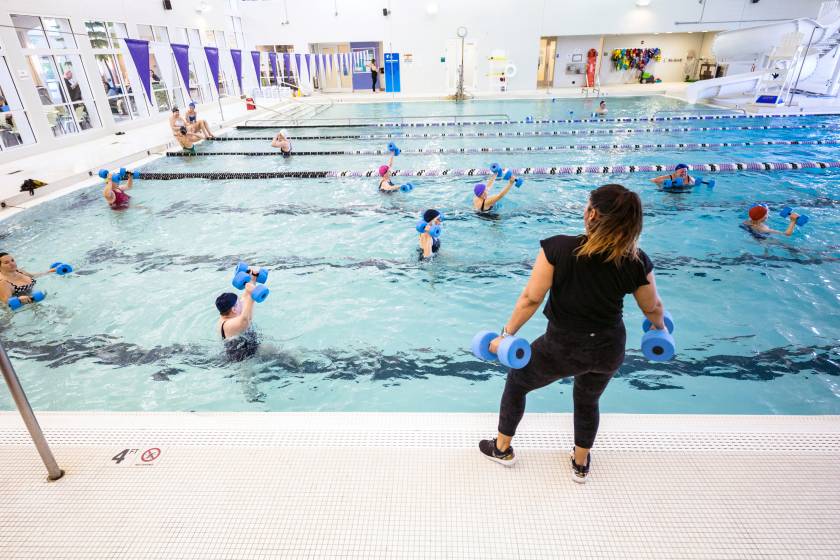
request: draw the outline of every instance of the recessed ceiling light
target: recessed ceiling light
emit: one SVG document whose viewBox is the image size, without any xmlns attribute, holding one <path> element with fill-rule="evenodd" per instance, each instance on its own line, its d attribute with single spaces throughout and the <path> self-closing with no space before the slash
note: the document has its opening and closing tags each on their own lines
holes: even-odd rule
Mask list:
<svg viewBox="0 0 840 560">
<path fill-rule="evenodd" d="M 651 1 L 652 0 L 636 0 L 635 2 L 638 7 L 646 7 L 650 5 Z"/>
</svg>

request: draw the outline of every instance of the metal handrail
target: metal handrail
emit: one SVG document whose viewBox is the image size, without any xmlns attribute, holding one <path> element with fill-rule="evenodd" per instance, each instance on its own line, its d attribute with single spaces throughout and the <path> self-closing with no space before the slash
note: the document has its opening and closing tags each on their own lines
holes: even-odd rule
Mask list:
<svg viewBox="0 0 840 560">
<path fill-rule="evenodd" d="M 46 440 L 29 402 L 23 390 L 18 377 L 1 342 L 0 345 L 0 369 L 25 425 L 48 472 L 48 480 L 52 481 L 60 479 L 64 475 L 64 471 L 59 468 Z"/>
</svg>

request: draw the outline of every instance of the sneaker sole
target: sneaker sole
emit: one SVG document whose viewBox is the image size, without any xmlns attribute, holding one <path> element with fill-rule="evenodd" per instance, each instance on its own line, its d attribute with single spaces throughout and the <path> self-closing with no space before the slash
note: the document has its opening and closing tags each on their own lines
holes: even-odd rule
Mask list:
<svg viewBox="0 0 840 560">
<path fill-rule="evenodd" d="M 514 456 L 514 458 L 509 460 L 500 459 L 486 455 L 486 454 L 480 451 L 481 455 L 487 459 L 494 462 L 506 467 L 512 467 L 518 461 L 518 457 Z"/>
<path fill-rule="evenodd" d="M 573 473 L 572 473 L 571 477 L 573 481 L 579 484 L 585 484 L 586 482 L 586 477 L 582 478 L 579 477 Z"/>
</svg>

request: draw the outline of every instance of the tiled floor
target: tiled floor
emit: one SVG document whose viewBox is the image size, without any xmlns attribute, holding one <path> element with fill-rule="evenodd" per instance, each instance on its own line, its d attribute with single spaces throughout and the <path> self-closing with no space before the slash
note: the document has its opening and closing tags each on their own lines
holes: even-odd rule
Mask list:
<svg viewBox="0 0 840 560">
<path fill-rule="evenodd" d="M 604 415 L 589 482 L 581 487 L 570 480 L 567 453 L 571 445 L 570 416 L 562 414 L 527 414 L 515 443 L 521 461 L 510 470 L 485 460 L 474 447 L 480 438 L 494 433 L 495 414 L 335 414 L 43 413 L 38 416 L 66 477 L 50 484 L 16 413 L 0 413 L 0 558 L 371 558 L 839 558 L 840 534 L 840 417 L 662 416 Z M 125 449 L 131 450 L 119 464 L 114 459 Z"/>
</svg>

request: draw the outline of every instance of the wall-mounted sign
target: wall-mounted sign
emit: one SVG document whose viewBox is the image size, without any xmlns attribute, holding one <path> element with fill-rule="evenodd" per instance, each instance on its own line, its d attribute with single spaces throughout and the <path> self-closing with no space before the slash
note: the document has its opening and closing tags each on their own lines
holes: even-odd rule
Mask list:
<svg viewBox="0 0 840 560">
<path fill-rule="evenodd" d="M 413 62 L 413 54 L 411 53 L 403 53 L 402 56 L 402 62 L 406 63 L 410 63 Z"/>
</svg>

